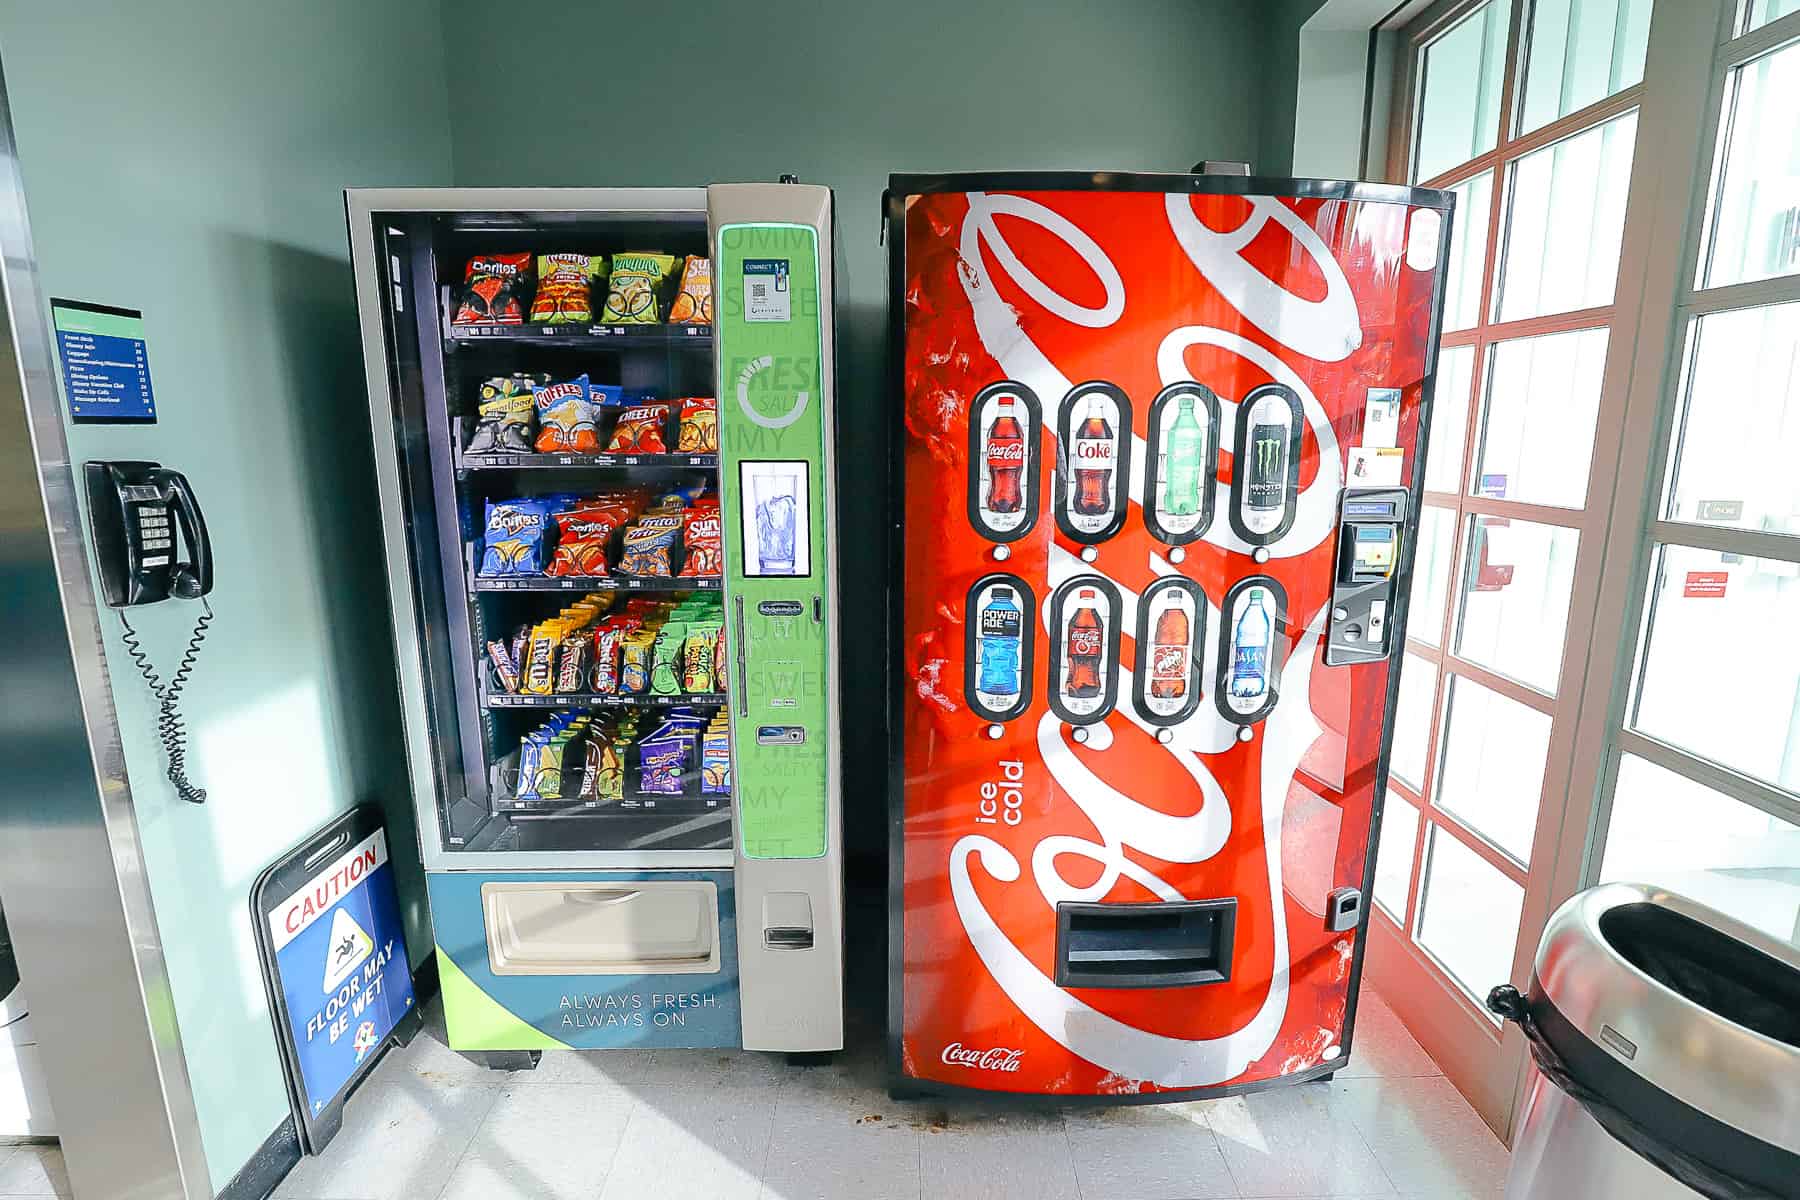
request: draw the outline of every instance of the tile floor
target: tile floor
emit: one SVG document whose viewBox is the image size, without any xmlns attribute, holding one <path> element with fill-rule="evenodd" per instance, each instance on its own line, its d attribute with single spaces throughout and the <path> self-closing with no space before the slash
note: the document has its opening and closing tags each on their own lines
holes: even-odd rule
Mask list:
<svg viewBox="0 0 1800 1200">
<path fill-rule="evenodd" d="M 867 1033 L 831 1065 L 795 1069 L 776 1056 L 737 1052 L 547 1053 L 535 1072 L 491 1073 L 445 1048 L 439 1021 L 399 1053 L 391 1053 L 348 1105 L 344 1130 L 320 1158 L 303 1160 L 276 1192 L 277 1200 L 561 1200 L 1013 1200 L 1166 1200 L 1405 1197 L 1420 1200 L 1500 1200 L 1507 1153 L 1376 994 L 1365 993 L 1353 1062 L 1332 1081 L 1209 1102 L 1056 1112 L 1003 1111 L 974 1105 L 892 1101 L 882 1087 L 877 1038 Z M 9 1162 L 0 1159 L 0 1196 L 6 1192 Z"/>
<path fill-rule="evenodd" d="M 20 1144 L 16 1145 L 0 1145 L 0 1197 L 68 1197 L 72 1195 L 60 1149 L 52 1145 Z"/>
</svg>

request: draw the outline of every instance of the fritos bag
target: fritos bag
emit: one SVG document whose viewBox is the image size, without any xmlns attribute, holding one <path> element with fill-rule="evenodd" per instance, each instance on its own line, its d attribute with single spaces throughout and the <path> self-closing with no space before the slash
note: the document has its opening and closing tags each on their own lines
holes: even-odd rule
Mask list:
<svg viewBox="0 0 1800 1200">
<path fill-rule="evenodd" d="M 464 292 L 453 320 L 453 325 L 490 324 L 515 325 L 524 322 L 524 296 L 530 294 L 532 255 L 528 252 L 473 257 L 467 265 Z"/>
<path fill-rule="evenodd" d="M 669 319 L 670 323 L 691 324 L 711 324 L 713 319 L 710 260 L 700 256 L 687 256 L 684 266 L 679 291 L 672 304 Z"/>
<path fill-rule="evenodd" d="M 590 323 L 594 317 L 590 290 L 593 282 L 606 274 L 605 256 L 568 253 L 539 255 L 537 262 L 538 283 L 530 321 L 540 324 Z"/>
</svg>

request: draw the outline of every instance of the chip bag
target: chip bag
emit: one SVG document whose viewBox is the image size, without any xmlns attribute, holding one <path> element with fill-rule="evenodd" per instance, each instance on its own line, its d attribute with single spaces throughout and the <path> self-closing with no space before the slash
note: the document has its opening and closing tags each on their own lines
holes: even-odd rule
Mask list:
<svg viewBox="0 0 1800 1200">
<path fill-rule="evenodd" d="M 605 256 L 568 253 L 539 255 L 537 262 L 537 289 L 531 312 L 531 322 L 540 324 L 591 323 L 593 316 L 590 288 L 593 282 L 606 274 Z"/>
<path fill-rule="evenodd" d="M 717 401 L 710 397 L 693 397 L 679 400 L 679 422 L 676 447 L 679 452 L 694 453 L 706 453 L 719 451 Z"/>
<path fill-rule="evenodd" d="M 684 557 L 680 575 L 684 577 L 713 577 L 722 574 L 722 520 L 718 506 L 699 505 L 682 513 Z"/>
<path fill-rule="evenodd" d="M 620 253 L 614 256 L 602 321 L 609 324 L 653 324 L 659 322 L 658 297 L 675 264 L 674 256 L 647 252 Z"/>
<path fill-rule="evenodd" d="M 600 447 L 597 423 L 598 411 L 588 377 L 583 375 L 569 381 L 540 387 L 535 392 L 534 401 L 540 428 L 535 444 L 538 451 L 544 453 L 597 453 Z"/>
<path fill-rule="evenodd" d="M 665 402 L 657 402 L 626 408 L 620 412 L 607 446 L 607 452 L 635 454 L 668 453 L 665 432 L 673 405 Z"/>
<path fill-rule="evenodd" d="M 534 421 L 532 382 L 525 376 L 494 377 L 482 383 L 479 393 L 478 422 L 464 453 L 472 455 L 499 453 L 528 453 L 532 451 L 532 428 Z"/>
<path fill-rule="evenodd" d="M 629 509 L 621 505 L 600 505 L 589 507 L 579 506 L 554 514 L 559 540 L 546 573 L 553 576 L 606 576 L 609 570 L 608 547 L 613 534 L 629 517 Z"/>
<path fill-rule="evenodd" d="M 478 574 L 487 577 L 542 574 L 545 567 L 549 515 L 548 508 L 540 499 L 520 499 L 487 502 L 483 558 Z"/>
<path fill-rule="evenodd" d="M 679 291 L 672 304 L 669 319 L 670 323 L 693 324 L 711 324 L 713 320 L 713 308 L 710 260 L 700 256 L 687 256 L 684 266 Z"/>
<path fill-rule="evenodd" d="M 670 577 L 674 575 L 673 559 L 675 542 L 682 526 L 682 518 L 677 515 L 645 516 L 625 530 L 619 569 L 621 573 L 642 576 Z"/>
<path fill-rule="evenodd" d="M 464 291 L 452 325 L 492 324 L 513 325 L 524 323 L 524 296 L 530 293 L 532 255 L 528 252 L 478 256 L 467 262 Z"/>
</svg>

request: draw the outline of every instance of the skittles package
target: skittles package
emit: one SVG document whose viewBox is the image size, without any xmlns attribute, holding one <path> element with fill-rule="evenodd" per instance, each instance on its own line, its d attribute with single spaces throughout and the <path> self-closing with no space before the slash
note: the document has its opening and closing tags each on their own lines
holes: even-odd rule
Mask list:
<svg viewBox="0 0 1800 1200">
<path fill-rule="evenodd" d="M 547 564 L 548 528 L 550 519 L 548 506 L 542 500 L 526 498 L 506 501 L 489 501 L 486 508 L 483 557 L 478 573 L 481 577 L 494 577 L 542 574 Z"/>
<path fill-rule="evenodd" d="M 568 253 L 540 255 L 537 260 L 538 280 L 536 296 L 531 311 L 531 321 L 536 324 L 586 324 L 592 322 L 593 312 L 590 291 L 593 282 L 606 274 L 605 256 Z"/>
<path fill-rule="evenodd" d="M 467 263 L 464 292 L 452 323 L 458 326 L 484 324 L 515 325 L 524 323 L 524 297 L 530 293 L 532 256 L 528 251 L 519 253 L 477 256 Z"/>
<path fill-rule="evenodd" d="M 670 323 L 689 324 L 712 324 L 713 318 L 710 260 L 704 257 L 690 255 L 685 260 L 679 291 L 672 304 L 669 319 Z"/>
</svg>

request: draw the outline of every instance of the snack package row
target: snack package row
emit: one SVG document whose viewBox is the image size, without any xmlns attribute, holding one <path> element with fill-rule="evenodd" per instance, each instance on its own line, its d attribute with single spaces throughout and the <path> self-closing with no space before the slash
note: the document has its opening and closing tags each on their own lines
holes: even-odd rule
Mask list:
<svg viewBox="0 0 1800 1200">
<path fill-rule="evenodd" d="M 719 693 L 727 690 L 723 612 L 716 594 L 696 594 L 680 601 L 633 596 L 620 605 L 612 593 L 591 593 L 548 620 L 519 626 L 510 637 L 490 640 L 485 649 L 494 682 L 504 692 L 531 695 L 586 694 L 629 696 L 675 696 Z"/>
<path fill-rule="evenodd" d="M 652 728 L 650 715 L 635 709 L 591 713 L 558 713 L 526 734 L 521 741 L 513 797 L 518 800 L 574 800 L 595 806 L 686 795 L 720 798 L 730 795 L 732 777 L 728 719 L 723 708 L 710 714 L 682 706 L 662 712 Z M 627 779 L 627 762 L 636 757 L 635 778 Z"/>
<path fill-rule="evenodd" d="M 537 255 L 527 252 L 475 255 L 467 264 L 463 291 L 452 321 L 453 325 L 524 325 L 528 299 L 531 324 L 593 324 L 596 299 L 600 299 L 600 324 L 711 324 L 713 311 L 710 260 L 699 256 L 678 257 L 657 252 L 625 252 L 614 255 L 610 267 L 605 255 L 565 252 Z M 678 280 L 678 288 L 665 306 L 670 283 Z"/>
<path fill-rule="evenodd" d="M 477 403 L 477 423 L 464 455 L 536 453 L 705 453 L 719 450 L 717 402 L 709 396 L 664 400 L 642 393 L 627 393 L 619 386 L 592 382 L 586 374 L 555 383 L 546 375 L 517 374 L 483 381 Z"/>
<path fill-rule="evenodd" d="M 538 576 L 606 577 L 614 573 L 657 578 L 716 578 L 722 571 L 722 525 L 717 495 L 696 485 L 673 489 L 653 497 L 642 488 L 624 488 L 587 495 L 554 495 L 489 501 L 486 507 L 482 555 L 478 570 L 480 577 Z M 618 552 L 616 564 L 612 556 L 616 537 Z"/>
</svg>

